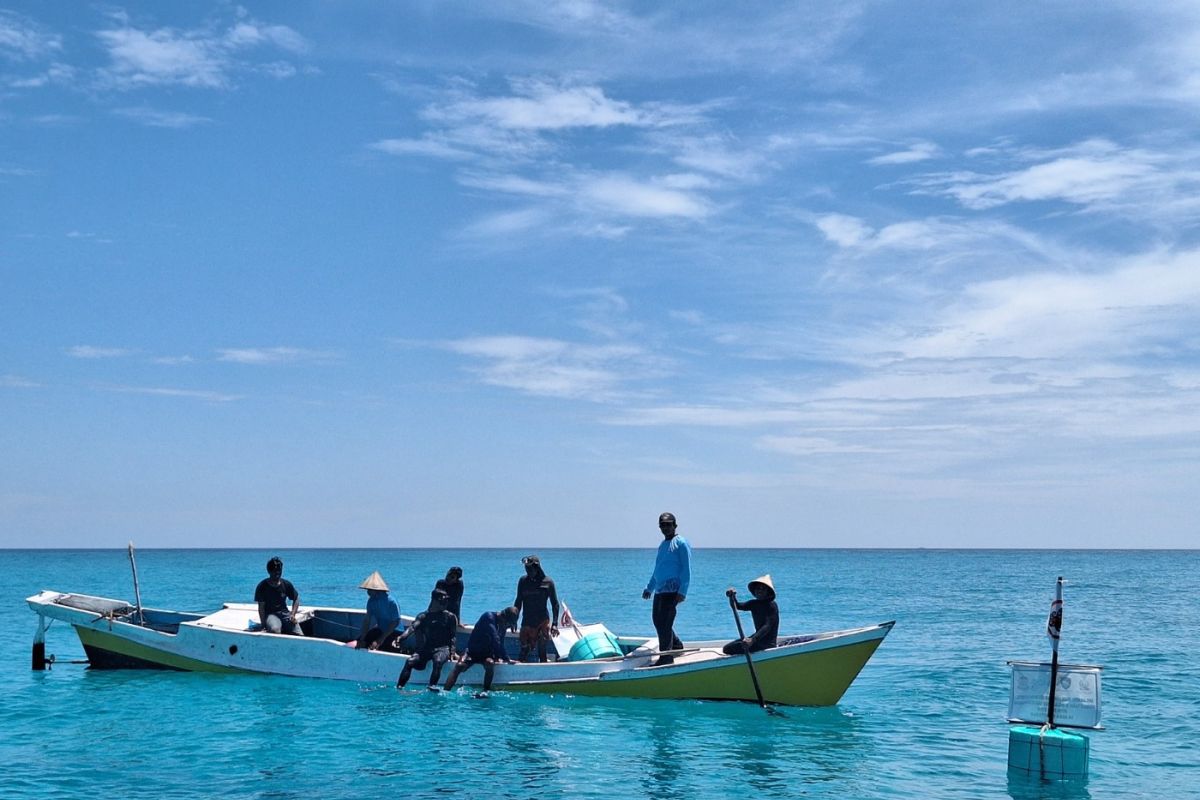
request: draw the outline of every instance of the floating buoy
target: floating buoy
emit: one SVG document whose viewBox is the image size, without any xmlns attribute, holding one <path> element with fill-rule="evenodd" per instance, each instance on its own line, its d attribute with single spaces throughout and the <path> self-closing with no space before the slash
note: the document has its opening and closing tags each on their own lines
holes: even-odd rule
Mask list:
<svg viewBox="0 0 1200 800">
<path fill-rule="evenodd" d="M 1028 726 L 1015 726 L 1010 729 L 1008 756 L 1008 766 L 1010 770 L 1017 770 L 1049 780 L 1080 779 L 1088 774 L 1090 753 L 1088 737 L 1059 728 Z"/>
</svg>

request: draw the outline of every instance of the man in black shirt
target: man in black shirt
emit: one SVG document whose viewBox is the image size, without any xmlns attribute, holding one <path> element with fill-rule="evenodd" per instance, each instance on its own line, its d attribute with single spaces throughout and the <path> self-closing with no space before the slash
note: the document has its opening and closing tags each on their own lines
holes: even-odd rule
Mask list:
<svg viewBox="0 0 1200 800">
<path fill-rule="evenodd" d="M 524 614 L 519 634 L 520 650 L 518 661 L 525 661 L 532 649 L 536 645 L 540 662 L 548 662 L 547 641 L 559 633 L 556 624 L 559 614 L 559 604 L 554 581 L 546 576 L 536 555 L 531 555 L 521 559 L 527 574 L 519 579 L 513 605 Z M 546 610 L 549 602 L 551 610 Z"/>
<path fill-rule="evenodd" d="M 398 639 L 397 645 L 416 632 L 420 641 L 415 654 L 410 657 L 399 675 L 396 688 L 404 688 L 414 669 L 424 669 L 429 662 L 433 662 L 428 686 L 435 689 L 438 683 L 443 664 L 453 657 L 455 649 L 455 639 L 459 622 L 457 616 L 446 609 L 447 592 L 435 588 L 431 594 L 431 601 L 427 611 L 420 613 Z"/>
<path fill-rule="evenodd" d="M 462 580 L 463 570 L 458 566 L 452 566 L 448 571 L 445 578 L 438 580 L 434 587 L 447 593 L 447 599 L 445 605 L 446 610 L 461 619 L 461 601 L 464 593 L 465 585 Z"/>
<path fill-rule="evenodd" d="M 283 562 L 279 557 L 273 557 L 267 563 L 268 578 L 262 580 L 256 587 L 255 596 L 261 625 L 264 630 L 273 633 L 284 633 L 296 635 L 304 635 L 295 619 L 299 606 L 297 590 L 291 582 L 282 578 Z M 290 611 L 286 603 L 289 599 L 293 602 Z"/>
<path fill-rule="evenodd" d="M 776 646 L 779 626 L 779 612 L 776 600 L 776 594 L 769 573 L 751 581 L 747 586 L 755 598 L 744 602 L 735 602 L 738 610 L 751 611 L 755 627 L 754 633 L 744 638 L 727 643 L 722 650 L 728 655 L 742 654 L 748 651 L 752 653 Z M 729 588 L 727 593 L 732 599 L 736 597 L 735 589 Z"/>
</svg>

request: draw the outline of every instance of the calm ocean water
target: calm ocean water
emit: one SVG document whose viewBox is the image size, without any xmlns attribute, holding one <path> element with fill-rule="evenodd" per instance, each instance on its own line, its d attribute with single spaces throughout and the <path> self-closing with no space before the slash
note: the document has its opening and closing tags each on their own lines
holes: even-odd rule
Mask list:
<svg viewBox="0 0 1200 800">
<path fill-rule="evenodd" d="M 736 797 L 878 798 L 1197 798 L 1200 787 L 1200 552 L 696 550 L 692 589 L 676 623 L 683 640 L 734 636 L 723 590 L 770 571 L 778 588 L 784 631 L 807 632 L 897 620 L 897 626 L 837 707 L 789 710 L 777 718 L 745 704 L 540 697 L 498 692 L 486 700 L 332 681 L 158 672 L 94 672 L 63 662 L 84 657 L 73 631 L 55 622 L 46 649 L 61 660 L 50 673 L 31 673 L 28 658 L 37 621 L 22 599 L 44 588 L 133 599 L 126 552 L 107 551 L 0 551 L 0 765 L 0 798 L 331 798 L 475 796 L 523 798 Z M 1091 734 L 1092 771 L 1087 782 L 1050 784 L 1010 779 L 1006 771 L 1008 659 L 1049 659 L 1044 622 L 1058 574 L 1067 578 L 1062 660 L 1104 665 L 1104 732 Z M 420 609 L 433 583 L 453 563 L 465 569 L 464 618 L 510 603 L 521 569 L 518 550 L 301 550 L 279 552 L 304 604 L 359 606 L 365 594 L 355 586 L 373 569 L 381 570 L 406 614 Z M 577 618 L 627 633 L 652 634 L 649 604 L 639 598 L 654 559 L 650 545 L 645 550 L 542 550 L 543 563 Z M 223 601 L 249 601 L 271 552 L 255 550 L 144 550 L 137 553 L 144 605 L 185 610 L 214 610 Z"/>
</svg>

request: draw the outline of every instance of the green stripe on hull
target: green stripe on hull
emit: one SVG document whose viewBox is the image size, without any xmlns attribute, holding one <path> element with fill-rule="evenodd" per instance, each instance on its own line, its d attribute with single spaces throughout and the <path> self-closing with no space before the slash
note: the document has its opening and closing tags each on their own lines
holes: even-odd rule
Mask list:
<svg viewBox="0 0 1200 800">
<path fill-rule="evenodd" d="M 687 672 L 675 672 L 669 668 L 649 669 L 638 673 L 638 677 L 617 679 L 593 679 L 545 683 L 511 684 L 504 687 L 511 690 L 591 696 L 667 699 L 692 699 L 757 701 L 752 682 L 744 659 L 736 659 L 719 666 Z M 882 637 L 852 645 L 768 660 L 756 660 L 755 665 L 765 700 L 770 703 L 804 706 L 829 706 L 837 703 L 882 641 Z"/>
<path fill-rule="evenodd" d="M 76 625 L 75 629 L 85 648 L 94 648 L 125 657 L 135 659 L 168 669 L 188 671 L 228 673 L 243 673 L 245 670 L 213 664 L 174 654 L 138 643 L 107 631 Z"/>
</svg>

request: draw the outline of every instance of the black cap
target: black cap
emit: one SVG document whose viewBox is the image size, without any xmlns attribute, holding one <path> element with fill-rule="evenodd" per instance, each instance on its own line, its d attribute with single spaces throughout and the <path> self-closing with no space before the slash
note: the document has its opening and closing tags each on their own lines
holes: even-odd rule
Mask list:
<svg viewBox="0 0 1200 800">
<path fill-rule="evenodd" d="M 663 512 L 659 517 L 659 524 L 668 523 L 675 524 L 676 520 L 674 514 L 670 512 Z"/>
<path fill-rule="evenodd" d="M 447 592 L 439 588 L 434 588 L 431 593 L 431 599 L 446 601 L 449 597 Z"/>
</svg>

